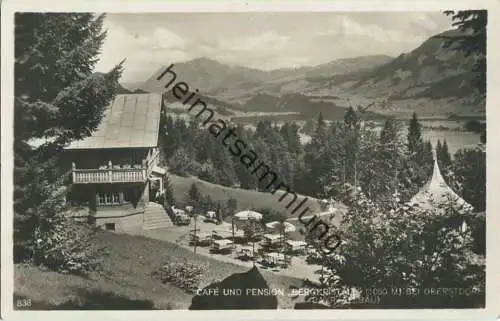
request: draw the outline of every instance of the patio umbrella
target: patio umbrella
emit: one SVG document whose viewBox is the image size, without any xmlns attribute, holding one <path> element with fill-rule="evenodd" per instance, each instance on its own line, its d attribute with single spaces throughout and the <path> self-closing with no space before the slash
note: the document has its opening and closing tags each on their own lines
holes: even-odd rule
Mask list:
<svg viewBox="0 0 500 321">
<path fill-rule="evenodd" d="M 292 224 L 288 222 L 284 222 L 282 223 L 278 221 L 274 221 L 266 224 L 266 227 L 271 229 L 280 230 L 278 229 L 284 228 L 284 232 L 287 233 L 293 232 L 296 231 L 296 227 Z"/>
<path fill-rule="evenodd" d="M 257 212 L 248 210 L 247 211 L 243 211 L 236 213 L 233 217 L 239 220 L 254 220 L 259 221 L 262 219 L 263 215 Z"/>
</svg>

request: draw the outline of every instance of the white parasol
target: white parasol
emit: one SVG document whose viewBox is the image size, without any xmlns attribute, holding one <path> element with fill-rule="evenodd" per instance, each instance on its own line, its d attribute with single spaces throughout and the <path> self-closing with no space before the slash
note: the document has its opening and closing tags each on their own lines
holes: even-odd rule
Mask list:
<svg viewBox="0 0 500 321">
<path fill-rule="evenodd" d="M 251 220 L 259 221 L 262 219 L 263 215 L 259 213 L 254 211 L 246 210 L 247 211 L 242 211 L 235 214 L 233 217 L 237 219 L 242 221 Z"/>
<path fill-rule="evenodd" d="M 279 230 L 283 228 L 285 233 L 288 233 L 296 231 L 296 227 L 292 224 L 288 222 L 284 222 L 282 223 L 278 221 L 274 221 L 266 224 L 266 227 L 270 229 L 272 229 Z"/>
</svg>

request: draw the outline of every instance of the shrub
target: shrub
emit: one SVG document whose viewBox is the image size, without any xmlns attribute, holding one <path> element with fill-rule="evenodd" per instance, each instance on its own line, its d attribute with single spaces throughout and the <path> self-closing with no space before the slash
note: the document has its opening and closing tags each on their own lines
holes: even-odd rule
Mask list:
<svg viewBox="0 0 500 321">
<path fill-rule="evenodd" d="M 282 212 L 268 208 L 254 208 L 252 210 L 262 214 L 263 215 L 262 220 L 264 224 L 269 222 L 276 221 L 281 221 L 285 219 L 286 219 L 286 214 Z"/>
<path fill-rule="evenodd" d="M 464 128 L 467 131 L 471 131 L 477 133 L 481 133 L 481 132 L 486 125 L 476 120 L 469 120 L 465 123 Z"/>
<path fill-rule="evenodd" d="M 32 259 L 35 264 L 44 266 L 52 270 L 64 273 L 69 273 L 79 275 L 87 275 L 94 271 L 99 271 L 102 266 L 102 259 L 106 253 L 104 248 L 98 247 L 95 243 L 95 237 L 96 231 L 83 223 L 78 223 L 71 219 L 61 216 L 57 216 L 48 220 L 52 223 L 52 228 L 44 231 L 40 228 L 35 229 L 35 240 L 32 245 Z"/>
<path fill-rule="evenodd" d="M 327 277 L 322 286 L 343 290 L 323 299 L 332 306 L 337 306 L 339 301 L 344 305 L 354 287 L 361 291 L 374 288 L 383 289 L 399 288 L 404 289 L 418 289 L 418 295 L 383 294 L 380 298 L 381 305 L 410 308 L 469 308 L 484 305 L 484 300 L 478 295 L 442 295 L 439 300 L 425 292 L 427 288 L 455 288 L 470 289 L 475 293 L 484 293 L 485 279 L 485 272 L 483 263 L 471 261 L 472 240 L 471 229 L 462 229 L 463 218 L 471 215 L 468 209 L 449 201 L 431 203 L 429 207 L 400 202 L 395 196 L 387 206 L 387 211 L 367 198 L 361 192 L 355 193 L 348 192 L 342 201 L 349 208 L 336 232 L 343 238 L 339 254 L 322 256 L 320 263 L 324 265 Z"/>
<path fill-rule="evenodd" d="M 231 198 L 227 201 L 226 205 L 227 211 L 232 215 L 236 212 L 237 208 L 237 200 L 235 198 Z"/>
<path fill-rule="evenodd" d="M 208 269 L 208 265 L 204 264 L 188 263 L 186 259 L 184 262 L 169 262 L 162 266 L 159 270 L 154 272 L 153 275 L 161 280 L 162 283 L 170 283 L 177 286 L 187 292 L 194 294 L 198 288 L 201 280 L 202 274 Z"/>
<path fill-rule="evenodd" d="M 180 148 L 175 150 L 174 154 L 168 159 L 168 163 L 169 171 L 174 174 L 184 177 L 186 177 L 193 173 L 199 173 L 201 168 L 199 163 L 194 160 L 192 155 L 184 148 Z"/>
</svg>

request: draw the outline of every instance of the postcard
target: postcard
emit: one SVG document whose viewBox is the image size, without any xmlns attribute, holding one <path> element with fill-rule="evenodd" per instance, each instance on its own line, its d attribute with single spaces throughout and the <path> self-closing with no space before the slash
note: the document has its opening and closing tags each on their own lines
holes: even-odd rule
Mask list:
<svg viewBox="0 0 500 321">
<path fill-rule="evenodd" d="M 493 319 L 499 315 L 496 216 L 497 153 L 498 58 L 499 2 L 452 1 L 444 3 L 399 1 L 235 2 L 47 1 L 7 1 L 2 4 L 2 317 L 8 319 L 55 318 L 97 318 L 262 319 L 401 319 L 410 316 L 421 319 Z"/>
</svg>

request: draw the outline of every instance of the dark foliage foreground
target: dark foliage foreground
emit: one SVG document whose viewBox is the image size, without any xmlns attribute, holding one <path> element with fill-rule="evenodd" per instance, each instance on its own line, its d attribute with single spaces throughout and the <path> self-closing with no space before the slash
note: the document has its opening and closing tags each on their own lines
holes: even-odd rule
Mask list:
<svg viewBox="0 0 500 321">
<path fill-rule="evenodd" d="M 150 310 L 154 309 L 154 302 L 147 300 L 133 300 L 110 292 L 90 291 L 82 290 L 78 292 L 77 298 L 69 300 L 63 303 L 56 305 L 44 302 L 32 302 L 30 310 Z M 14 304 L 20 300 L 25 299 L 26 298 L 14 295 Z"/>
</svg>

